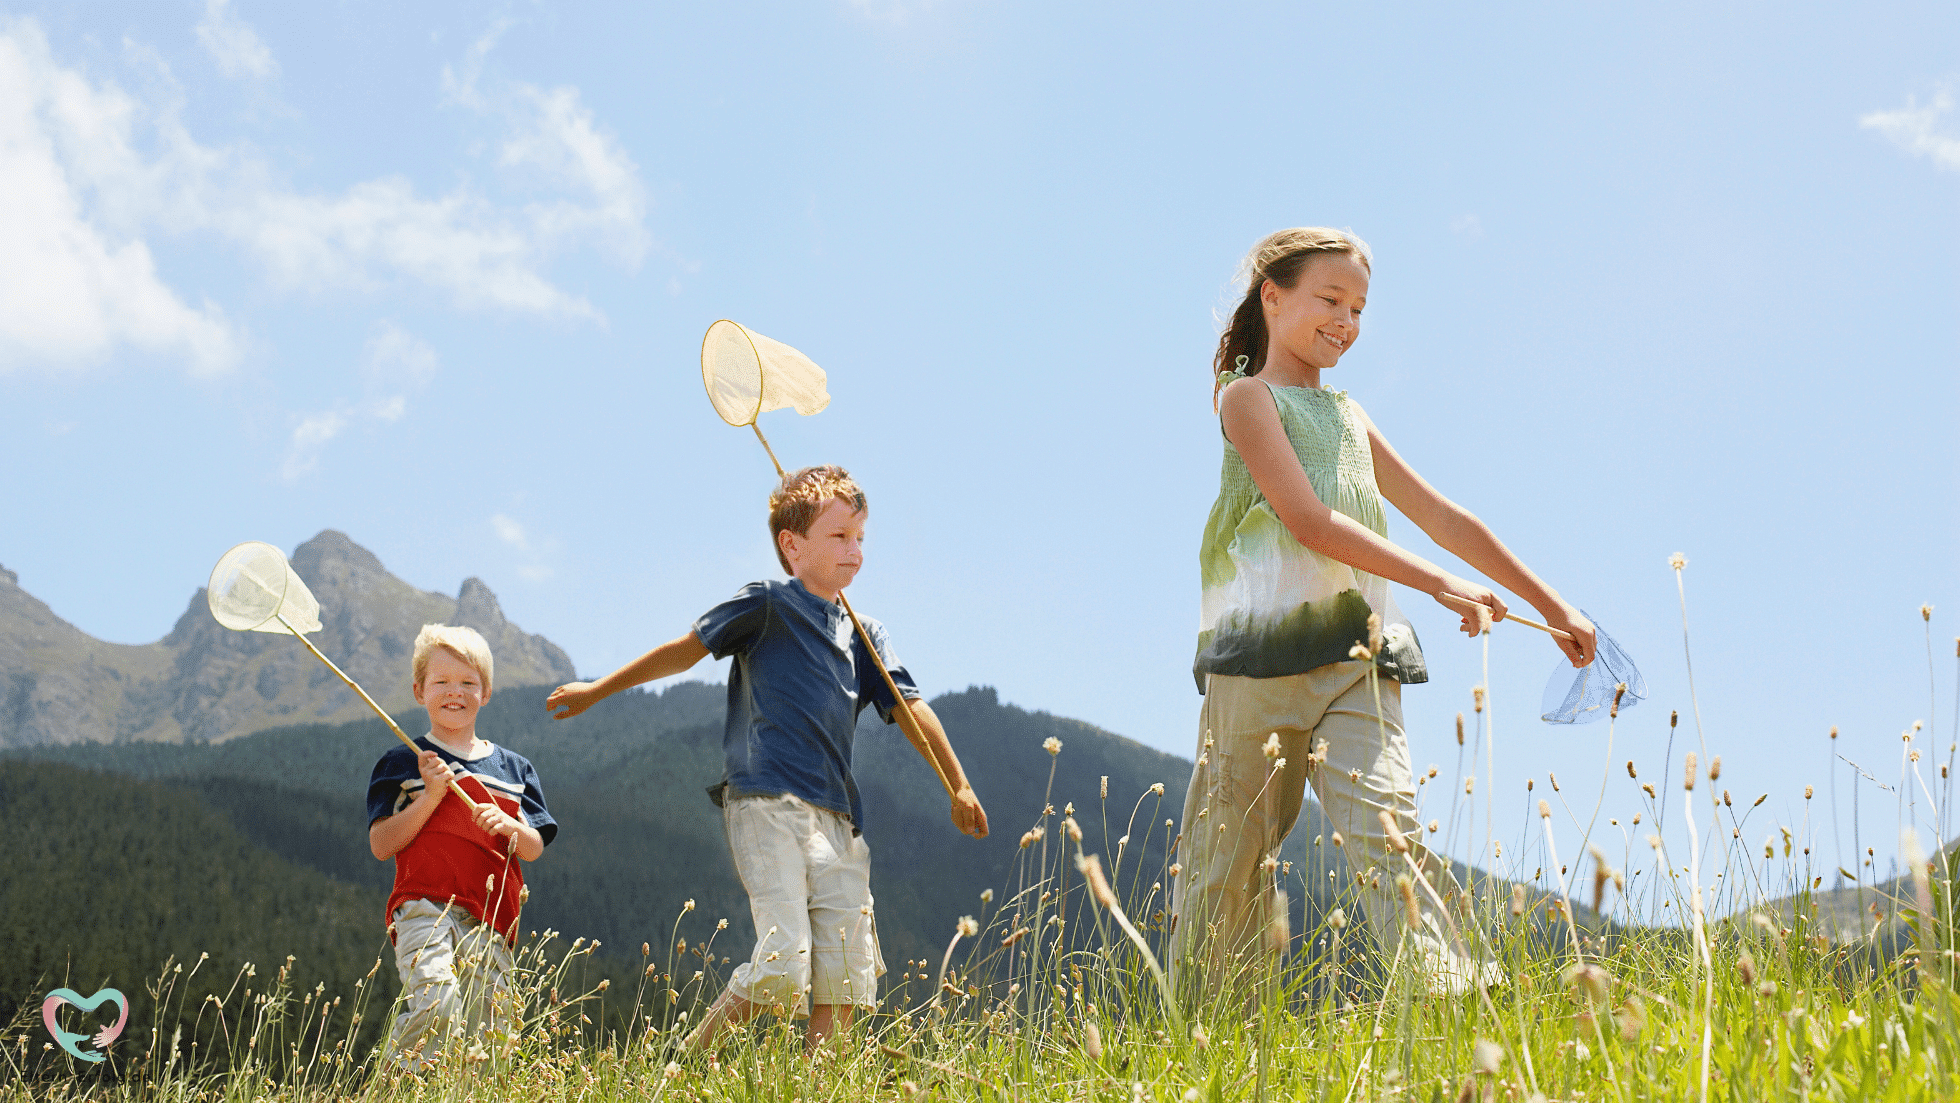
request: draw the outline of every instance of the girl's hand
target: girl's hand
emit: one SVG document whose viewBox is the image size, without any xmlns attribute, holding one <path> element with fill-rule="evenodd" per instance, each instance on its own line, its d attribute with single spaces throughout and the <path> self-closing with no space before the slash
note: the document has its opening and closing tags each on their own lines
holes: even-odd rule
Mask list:
<svg viewBox="0 0 1960 1103">
<path fill-rule="evenodd" d="M 1558 637 L 1552 637 L 1575 667 L 1583 667 L 1591 663 L 1596 653 L 1596 630 L 1592 622 L 1571 605 L 1561 602 L 1557 608 L 1540 610 L 1549 626 L 1570 633 L 1575 639 L 1569 640 Z"/>
<path fill-rule="evenodd" d="M 592 683 L 574 682 L 557 687 L 547 698 L 546 706 L 555 719 L 565 719 L 579 715 L 599 698 L 592 693 Z"/>
<path fill-rule="evenodd" d="M 452 772 L 437 753 L 431 750 L 422 750 L 418 756 L 418 768 L 425 787 L 424 796 L 439 800 L 446 794 L 448 786 L 453 777 Z"/>
<path fill-rule="evenodd" d="M 1506 604 L 1489 588 L 1449 575 L 1444 587 L 1432 595 L 1438 602 L 1461 618 L 1461 627 L 1465 634 L 1474 637 L 1486 631 L 1490 623 L 1503 620 L 1507 612 Z"/>
</svg>

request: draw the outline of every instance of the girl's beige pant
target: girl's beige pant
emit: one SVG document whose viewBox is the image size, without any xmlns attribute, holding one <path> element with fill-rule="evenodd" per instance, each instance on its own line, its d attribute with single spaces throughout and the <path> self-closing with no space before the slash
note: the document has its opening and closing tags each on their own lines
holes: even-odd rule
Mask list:
<svg viewBox="0 0 1960 1103">
<path fill-rule="evenodd" d="M 1173 861 L 1182 867 L 1174 886 L 1172 974 L 1185 999 L 1205 1002 L 1229 989 L 1254 990 L 1287 942 L 1286 917 L 1280 905 L 1277 851 L 1298 817 L 1309 782 L 1344 850 L 1348 870 L 1341 897 L 1358 901 L 1385 957 L 1412 971 L 1430 992 L 1461 992 L 1475 982 L 1498 983 L 1502 974 L 1478 944 L 1475 924 L 1457 927 L 1470 942 L 1464 949 L 1421 888 L 1414 884 L 1419 922 L 1410 925 L 1396 875 L 1415 872 L 1388 841 L 1379 813 L 1389 811 L 1412 848 L 1409 853 L 1438 895 L 1453 904 L 1461 890 L 1446 864 L 1423 847 L 1410 750 L 1402 725 L 1399 684 L 1386 678 L 1369 679 L 1370 662 L 1347 661 L 1276 679 L 1211 675 L 1201 715 L 1198 755 L 1184 806 L 1181 837 Z M 1309 868 L 1286 879 L 1326 877 L 1328 850 L 1309 848 Z M 1269 757 L 1265 746 L 1275 736 L 1277 754 Z"/>
</svg>

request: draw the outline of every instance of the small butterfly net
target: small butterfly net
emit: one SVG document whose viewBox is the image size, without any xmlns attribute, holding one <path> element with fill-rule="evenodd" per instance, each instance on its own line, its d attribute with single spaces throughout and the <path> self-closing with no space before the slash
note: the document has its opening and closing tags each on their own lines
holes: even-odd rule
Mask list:
<svg viewBox="0 0 1960 1103">
<path fill-rule="evenodd" d="M 1623 712 L 1647 697 L 1647 689 L 1644 679 L 1629 656 L 1595 621 L 1595 658 L 1587 666 L 1574 670 L 1568 662 L 1555 669 L 1547 683 L 1542 700 L 1541 720 L 1555 724 L 1587 724 L 1606 718 L 1611 710 L 1618 686 L 1624 684 L 1626 688 L 1618 706 Z"/>
<path fill-rule="evenodd" d="M 302 634 L 320 631 L 319 604 L 279 550 L 264 542 L 250 541 L 229 549 L 213 569 L 207 590 L 207 602 L 212 615 L 223 626 L 231 630 Z"/>
</svg>

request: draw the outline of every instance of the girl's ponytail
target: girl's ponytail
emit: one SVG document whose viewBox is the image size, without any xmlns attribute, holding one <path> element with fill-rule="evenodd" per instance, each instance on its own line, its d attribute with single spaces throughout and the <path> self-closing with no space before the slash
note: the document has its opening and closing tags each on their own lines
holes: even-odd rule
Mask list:
<svg viewBox="0 0 1960 1103">
<path fill-rule="evenodd" d="M 1240 358 L 1245 358 L 1244 375 L 1254 376 L 1264 367 L 1268 338 L 1261 293 L 1267 279 L 1284 289 L 1294 288 L 1307 264 L 1316 257 L 1335 254 L 1351 256 L 1372 270 L 1370 247 L 1350 232 L 1322 227 L 1284 229 L 1268 236 L 1255 245 L 1241 266 L 1247 278 L 1246 292 L 1229 319 L 1220 338 L 1213 364 L 1214 377 L 1237 368 Z M 1222 380 L 1214 386 L 1215 402 Z"/>
</svg>

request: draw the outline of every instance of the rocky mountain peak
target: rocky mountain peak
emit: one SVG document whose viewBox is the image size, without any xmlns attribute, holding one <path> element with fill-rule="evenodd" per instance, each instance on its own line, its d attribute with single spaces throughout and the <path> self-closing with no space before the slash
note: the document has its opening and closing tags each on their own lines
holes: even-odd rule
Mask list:
<svg viewBox="0 0 1960 1103">
<path fill-rule="evenodd" d="M 156 644 L 137 647 L 101 643 L 67 624 L 24 591 L 13 589 L 11 600 L 0 600 L 0 746 L 90 740 L 221 740 L 281 724 L 352 721 L 370 715 L 365 705 L 297 642 L 278 633 L 228 632 L 211 618 L 199 588 L 169 634 Z M 294 550 L 289 562 L 320 603 L 323 628 L 309 639 L 391 712 L 412 707 L 409 663 L 414 637 L 425 623 L 461 624 L 478 629 L 490 644 L 500 685 L 550 684 L 573 679 L 574 667 L 562 648 L 509 622 L 492 590 L 477 576 L 464 581 L 455 598 L 418 589 L 388 572 L 379 558 L 341 532 L 326 529 Z"/>
</svg>

